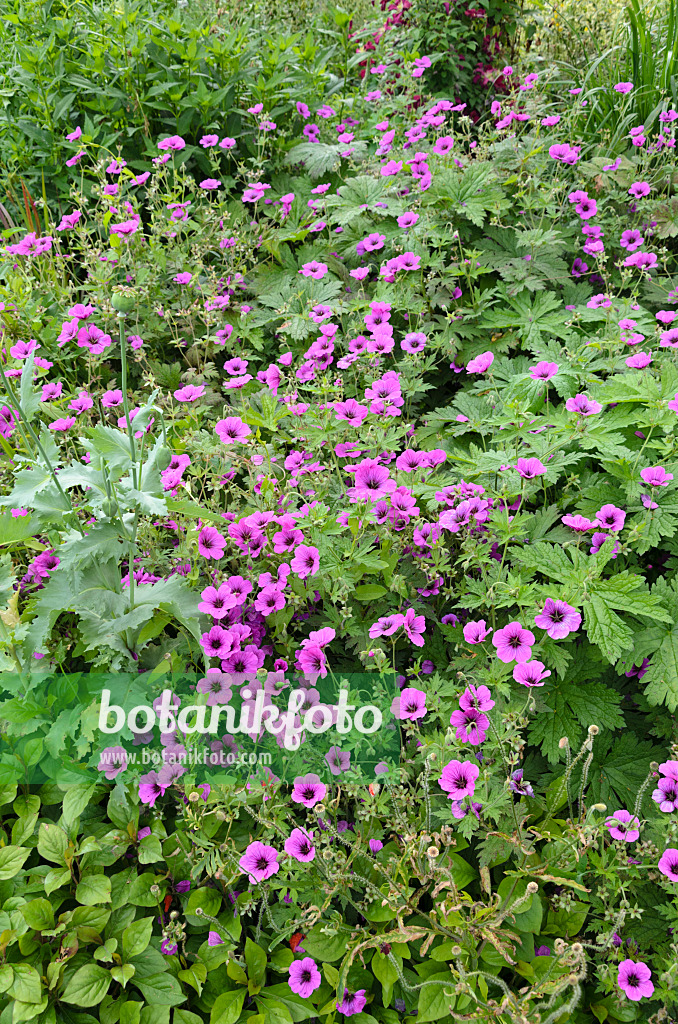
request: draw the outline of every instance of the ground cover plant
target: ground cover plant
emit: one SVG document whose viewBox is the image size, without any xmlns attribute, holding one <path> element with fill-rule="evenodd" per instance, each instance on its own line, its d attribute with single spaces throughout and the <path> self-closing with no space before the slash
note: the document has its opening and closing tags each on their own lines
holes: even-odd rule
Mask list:
<svg viewBox="0 0 678 1024">
<path fill-rule="evenodd" d="M 326 25 L 332 51 L 315 80 L 325 91 L 284 96 L 249 75 L 224 116 L 166 126 L 130 150 L 85 119 L 65 127 L 58 185 L 44 199 L 8 204 L 1 262 L 0 754 L 0 1023 L 253 1024 L 475 1020 L 534 1024 L 669 1021 L 677 1014 L 678 708 L 678 502 L 674 127 L 678 114 L 665 99 L 653 127 L 631 122 L 625 135 L 590 137 L 580 92 L 551 89 L 547 76 L 504 65 L 487 120 L 475 122 L 462 98 L 427 94 L 421 80 L 437 54 L 406 49 L 407 34 L 377 22 L 355 35 L 348 11 L 331 10 Z M 607 101 L 626 116 L 636 84 L 611 82 Z M 382 732 L 358 727 L 365 707 L 378 709 Z M 296 36 L 283 49 L 303 65 Z"/>
</svg>

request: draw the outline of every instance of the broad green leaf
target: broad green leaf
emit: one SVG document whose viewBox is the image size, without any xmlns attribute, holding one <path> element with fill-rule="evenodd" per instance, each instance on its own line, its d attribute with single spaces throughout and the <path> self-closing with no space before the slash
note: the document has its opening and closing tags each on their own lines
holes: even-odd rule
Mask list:
<svg viewBox="0 0 678 1024">
<path fill-rule="evenodd" d="M 9 845 L 0 849 L 0 880 L 12 879 L 20 871 L 31 852 L 30 848 Z"/>
<path fill-rule="evenodd" d="M 95 964 L 87 964 L 76 971 L 67 984 L 61 998 L 64 1002 L 83 1007 L 95 1006 L 99 1004 L 107 992 L 111 982 L 110 972 Z"/>
</svg>

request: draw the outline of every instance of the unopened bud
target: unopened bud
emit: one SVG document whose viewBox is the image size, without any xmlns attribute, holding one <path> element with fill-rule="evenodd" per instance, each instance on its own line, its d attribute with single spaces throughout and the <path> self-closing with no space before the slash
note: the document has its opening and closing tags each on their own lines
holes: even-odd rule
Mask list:
<svg viewBox="0 0 678 1024">
<path fill-rule="evenodd" d="M 604 813 L 607 809 L 607 805 L 603 803 L 597 803 L 591 806 L 593 811 Z"/>
<path fill-rule="evenodd" d="M 534 881 L 530 881 L 527 885 L 526 892 L 533 894 L 538 892 L 539 885 Z"/>
<path fill-rule="evenodd" d="M 430 846 L 427 850 L 427 855 L 430 859 L 434 859 L 439 856 L 439 852 L 438 848 L 434 846 Z"/>
<path fill-rule="evenodd" d="M 564 749 L 569 746 L 569 738 L 565 736 L 560 739 L 558 745 L 559 749 Z"/>
<path fill-rule="evenodd" d="M 595 736 L 599 734 L 600 730 L 597 725 L 592 724 L 588 728 L 588 732 L 589 736 Z"/>
<path fill-rule="evenodd" d="M 196 792 L 193 792 L 189 794 L 188 799 L 191 803 L 195 803 L 196 802 L 200 799 L 200 795 Z"/>
</svg>

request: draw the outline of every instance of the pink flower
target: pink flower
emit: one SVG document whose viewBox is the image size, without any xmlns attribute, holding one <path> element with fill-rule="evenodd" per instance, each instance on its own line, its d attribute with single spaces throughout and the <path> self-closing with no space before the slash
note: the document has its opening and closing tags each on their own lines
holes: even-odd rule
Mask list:
<svg viewBox="0 0 678 1024">
<path fill-rule="evenodd" d="M 545 603 L 544 610 L 535 617 L 535 624 L 545 630 L 552 639 L 563 639 L 580 627 L 582 619 L 581 614 L 564 601 L 548 598 Z"/>
<path fill-rule="evenodd" d="M 218 421 L 216 425 L 215 430 L 221 442 L 228 445 L 244 441 L 247 436 L 251 434 L 251 428 L 238 417 L 232 416 Z"/>
<path fill-rule="evenodd" d="M 464 762 L 457 760 L 452 760 L 443 768 L 439 783 L 442 790 L 448 793 L 448 798 L 455 801 L 461 800 L 465 797 L 473 794 L 475 789 L 475 783 L 479 775 L 479 766 L 470 762 Z"/>
<path fill-rule="evenodd" d="M 280 866 L 277 860 L 278 853 L 272 846 L 256 841 L 249 844 L 244 854 L 239 861 L 239 865 L 248 876 L 252 884 L 268 879 L 278 871 Z"/>
<path fill-rule="evenodd" d="M 208 526 L 202 529 L 198 538 L 198 548 L 201 555 L 206 558 L 220 559 L 223 555 L 226 544 L 226 539 L 214 527 Z"/>
<path fill-rule="evenodd" d="M 369 633 L 370 638 L 374 639 L 383 636 L 388 636 L 392 635 L 402 626 L 404 617 L 400 614 L 394 614 L 392 615 L 380 617 L 377 621 L 370 626 Z"/>
<path fill-rule="evenodd" d="M 480 745 L 486 738 L 489 720 L 485 714 L 476 708 L 453 711 L 449 722 L 456 730 L 456 738 L 463 742 L 468 742 L 474 746 Z"/>
<path fill-rule="evenodd" d="M 328 273 L 328 268 L 326 264 L 314 260 L 310 262 L 303 264 L 299 272 L 301 275 L 318 280 L 322 279 Z"/>
<path fill-rule="evenodd" d="M 295 572 L 300 579 L 305 579 L 318 573 L 320 563 L 319 552 L 316 547 L 300 544 L 296 549 L 290 564 L 293 572 Z"/>
<path fill-rule="evenodd" d="M 532 379 L 547 381 L 556 376 L 559 370 L 558 364 L 554 362 L 541 361 L 534 367 L 530 370 L 529 374 Z"/>
<path fill-rule="evenodd" d="M 544 664 L 537 660 L 532 660 L 524 663 L 516 665 L 513 670 L 513 677 L 516 682 L 529 687 L 544 686 L 542 680 L 550 676 L 551 672 L 545 669 Z"/>
<path fill-rule="evenodd" d="M 655 487 L 659 486 L 663 487 L 668 486 L 669 482 L 674 479 L 673 474 L 668 474 L 662 466 L 643 468 L 640 472 L 641 479 L 650 486 Z"/>
<path fill-rule="evenodd" d="M 611 817 L 607 819 L 605 824 L 613 838 L 621 841 L 632 842 L 637 840 L 640 834 L 639 829 L 639 819 L 631 815 L 626 809 L 621 809 L 614 813 Z"/>
<path fill-rule="evenodd" d="M 531 656 L 531 648 L 535 641 L 533 633 L 526 629 L 517 621 L 513 621 L 503 628 L 496 631 L 492 638 L 492 643 L 497 649 L 497 656 L 503 663 L 509 663 L 514 660 L 520 664 L 527 662 Z"/>
<path fill-rule="evenodd" d="M 395 481 L 390 478 L 388 469 L 373 459 L 368 459 L 361 462 L 355 472 L 355 485 L 349 492 L 353 497 L 359 500 L 377 501 L 385 497 L 393 491 L 396 486 Z"/>
<path fill-rule="evenodd" d="M 467 623 L 463 628 L 463 635 L 467 643 L 474 645 L 482 642 L 490 633 L 491 629 L 486 626 L 485 619 Z"/>
<path fill-rule="evenodd" d="M 649 183 L 642 181 L 644 182 L 634 182 L 628 190 L 628 194 L 637 199 L 647 196 L 651 190 Z"/>
<path fill-rule="evenodd" d="M 209 191 L 218 190 L 222 184 L 218 179 L 209 178 L 200 182 L 199 187 L 204 190 Z"/>
<path fill-rule="evenodd" d="M 198 386 L 189 384 L 173 392 L 174 398 L 178 401 L 188 403 L 195 401 L 204 395 L 206 389 L 204 385 L 200 385 Z"/>
<path fill-rule="evenodd" d="M 291 795 L 292 802 L 300 803 L 308 809 L 313 807 L 324 799 L 327 793 L 327 788 L 325 784 L 321 782 L 317 774 L 309 773 L 305 775 L 295 778 Z"/>
<path fill-rule="evenodd" d="M 414 609 L 410 608 L 404 613 L 402 626 L 405 633 L 412 643 L 419 647 L 424 645 L 423 633 L 425 632 L 425 615 L 416 615 Z"/>
<path fill-rule="evenodd" d="M 309 998 L 320 986 L 322 982 L 322 978 L 315 962 L 311 957 L 306 957 L 301 960 L 292 962 L 288 968 L 289 974 L 288 984 L 291 991 L 305 999 Z"/>
<path fill-rule="evenodd" d="M 568 399 L 565 404 L 568 411 L 577 413 L 582 416 L 590 416 L 601 412 L 602 406 L 594 400 L 590 399 L 584 394 L 580 394 Z"/>
<path fill-rule="evenodd" d="M 427 711 L 426 706 L 426 694 L 422 691 L 413 687 L 406 687 L 392 701 L 390 711 L 398 720 L 415 720 L 424 717 Z"/>
<path fill-rule="evenodd" d="M 538 476 L 543 475 L 547 472 L 547 468 L 542 464 L 540 460 L 535 457 L 529 458 L 519 458 L 515 467 L 519 475 L 524 479 L 533 479 Z"/>
<path fill-rule="evenodd" d="M 313 833 L 309 833 L 299 828 L 294 828 L 290 835 L 285 841 L 284 846 L 285 852 L 290 856 L 300 862 L 311 862 L 315 857 L 315 848 L 312 841 L 313 837 Z"/>
<path fill-rule="evenodd" d="M 466 369 L 468 373 L 484 373 L 492 364 L 494 360 L 494 355 L 492 352 L 488 351 L 472 359 L 467 365 Z"/>
<path fill-rule="evenodd" d="M 613 87 L 615 92 L 624 95 L 630 92 L 633 88 L 633 82 L 620 82 Z"/>
<path fill-rule="evenodd" d="M 624 959 L 619 965 L 618 970 L 617 983 L 628 998 L 634 1001 L 638 1001 L 643 998 L 650 998 L 654 991 L 654 986 L 651 980 L 651 971 L 644 962 L 635 962 L 630 959 Z"/>
<path fill-rule="evenodd" d="M 667 848 L 663 853 L 658 863 L 658 870 L 673 882 L 678 882 L 678 849 L 672 848 Z"/>
</svg>

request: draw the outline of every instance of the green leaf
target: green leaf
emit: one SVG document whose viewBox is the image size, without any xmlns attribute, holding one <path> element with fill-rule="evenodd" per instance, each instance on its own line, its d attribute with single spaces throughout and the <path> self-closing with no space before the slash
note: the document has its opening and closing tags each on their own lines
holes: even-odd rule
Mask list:
<svg viewBox="0 0 678 1024">
<path fill-rule="evenodd" d="M 30 848 L 26 848 L 12 845 L 0 848 L 0 880 L 5 880 L 13 878 L 22 868 L 31 851 Z"/>
<path fill-rule="evenodd" d="M 210 1016 L 210 1024 L 236 1024 L 240 1016 L 247 991 L 243 988 L 226 992 L 218 996 L 212 1008 Z"/>
<path fill-rule="evenodd" d="M 136 978 L 135 983 L 148 1003 L 157 1003 L 161 1006 L 175 1006 L 185 1002 L 186 998 L 177 979 L 168 973 L 158 973 L 144 979 Z"/>
<path fill-rule="evenodd" d="M 54 928 L 54 914 L 51 902 L 44 898 L 39 898 L 29 902 L 23 906 L 22 911 L 23 916 L 29 927 L 37 931 L 42 931 Z"/>
<path fill-rule="evenodd" d="M 267 957 L 265 951 L 248 937 L 245 944 L 245 959 L 247 967 L 248 978 L 252 985 L 260 988 L 263 983 L 267 962 Z"/>
<path fill-rule="evenodd" d="M 51 822 L 43 821 L 38 830 L 38 853 L 47 860 L 51 860 L 53 864 L 62 864 L 67 862 L 63 858 L 63 856 L 69 848 L 69 839 L 64 830 L 57 825 L 51 824 Z"/>
<path fill-rule="evenodd" d="M 614 663 L 620 658 L 623 652 L 633 647 L 633 632 L 607 603 L 605 597 L 592 593 L 589 600 L 584 605 L 584 621 L 589 639 L 598 646 L 609 662 Z"/>
<path fill-rule="evenodd" d="M 431 978 L 427 978 L 419 993 L 417 1012 L 417 1024 L 423 1024 L 430 1021 L 439 1021 L 449 1016 L 450 1010 L 455 1005 L 454 984 L 448 970 L 445 974 L 435 975 Z M 446 981 L 445 985 L 437 982 Z"/>
<path fill-rule="evenodd" d="M 273 985 L 267 985 L 261 996 L 257 996 L 257 1005 L 266 1005 L 270 997 L 271 1001 L 283 1006 L 295 1024 L 313 1018 L 317 1016 L 317 1009 L 309 1000 L 292 993 L 287 983 Z"/>
<path fill-rule="evenodd" d="M 122 941 L 123 957 L 127 960 L 142 953 L 149 945 L 153 927 L 153 917 L 146 917 L 133 922 L 124 929 L 122 937 Z"/>
<path fill-rule="evenodd" d="M 97 1006 L 106 994 L 111 982 L 110 972 L 95 964 L 87 964 L 76 971 L 70 980 L 61 996 L 62 1001 L 82 1007 Z"/>
<path fill-rule="evenodd" d="M 111 878 L 102 874 L 97 875 L 87 875 L 81 880 L 76 889 L 76 899 L 82 906 L 95 906 L 111 902 Z"/>
<path fill-rule="evenodd" d="M 373 584 L 365 584 L 354 588 L 353 595 L 356 599 L 362 602 L 370 602 L 378 599 L 382 597 L 388 592 L 385 587 Z"/>
<path fill-rule="evenodd" d="M 7 995 L 21 1002 L 37 1004 L 41 1002 L 42 996 L 42 988 L 40 976 L 35 968 L 27 964 L 21 963 L 12 964 L 13 971 L 13 982 L 7 990 Z"/>
</svg>

